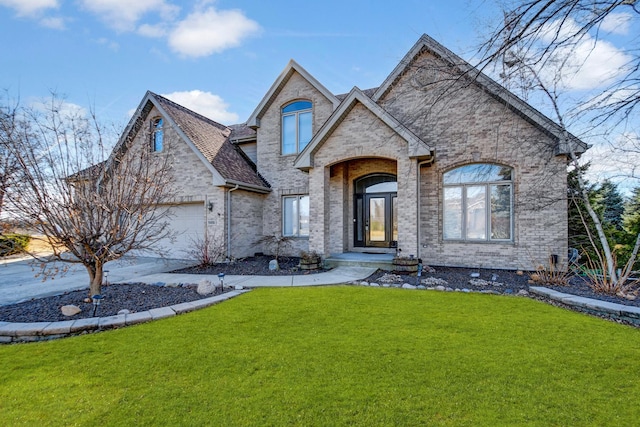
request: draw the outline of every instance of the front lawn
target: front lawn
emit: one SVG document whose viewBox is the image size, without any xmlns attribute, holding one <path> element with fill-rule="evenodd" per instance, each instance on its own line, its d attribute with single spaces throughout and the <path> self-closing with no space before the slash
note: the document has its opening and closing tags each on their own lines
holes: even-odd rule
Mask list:
<svg viewBox="0 0 640 427">
<path fill-rule="evenodd" d="M 302 425 L 467 425 L 471 426 L 522 425 L 637 425 L 640 412 L 636 399 L 640 392 L 640 330 L 567 311 L 528 299 L 502 296 L 342 286 L 335 287 L 259 289 L 219 305 L 178 317 L 118 330 L 48 342 L 0 346 L 0 419 L 3 425 Z"/>
</svg>

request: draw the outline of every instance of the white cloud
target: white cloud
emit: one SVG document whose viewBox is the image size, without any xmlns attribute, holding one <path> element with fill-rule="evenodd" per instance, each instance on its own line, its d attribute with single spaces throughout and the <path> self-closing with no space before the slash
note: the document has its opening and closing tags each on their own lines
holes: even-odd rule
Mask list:
<svg viewBox="0 0 640 427">
<path fill-rule="evenodd" d="M 223 124 L 232 124 L 237 123 L 239 116 L 235 113 L 228 111 L 229 105 L 219 96 L 211 93 L 198 90 L 193 90 L 189 91 L 180 91 L 161 95 L 206 117 Z"/>
<path fill-rule="evenodd" d="M 66 20 L 64 18 L 60 17 L 48 17 L 44 18 L 39 21 L 41 25 L 48 28 L 60 30 L 64 30 L 65 28 L 65 24 Z"/>
<path fill-rule="evenodd" d="M 98 39 L 97 38 L 96 42 L 101 45 L 105 46 L 109 49 L 115 52 L 119 50 L 120 46 L 118 43 L 103 37 Z"/>
<path fill-rule="evenodd" d="M 47 10 L 47 9 L 58 8 L 59 4 L 58 0 L 0 0 L 0 6 L 8 7 L 16 11 L 18 16 L 32 16 Z"/>
<path fill-rule="evenodd" d="M 166 20 L 171 19 L 176 15 L 179 9 L 177 6 L 169 4 L 164 0 L 80 0 L 84 8 L 97 15 L 109 26 L 118 31 L 134 31 L 138 22 L 145 14 L 154 13 Z"/>
<path fill-rule="evenodd" d="M 261 28 L 255 21 L 248 19 L 240 10 L 232 10 L 218 11 L 210 7 L 205 10 L 194 12 L 187 16 L 183 21 L 179 22 L 169 36 L 169 45 L 172 50 L 184 56 L 191 57 L 201 57 L 221 52 L 226 49 L 238 46 L 244 38 L 257 32 Z"/>
<path fill-rule="evenodd" d="M 541 73 L 545 81 L 550 82 L 561 76 L 561 87 L 570 90 L 589 90 L 608 85 L 617 78 L 628 72 L 627 67 L 632 58 L 626 53 L 609 42 L 600 38 L 594 38 L 587 33 L 573 45 L 558 48 L 550 59 L 545 63 Z M 580 29 L 574 20 L 569 19 L 562 24 L 556 21 L 548 25 L 546 30 L 541 35 L 542 43 L 551 43 L 556 35 L 560 41 L 574 34 Z M 558 67 L 562 67 L 562 75 L 558 73 Z"/>
<path fill-rule="evenodd" d="M 139 34 L 145 37 L 154 38 L 159 38 L 164 37 L 167 33 L 165 26 L 161 24 L 154 25 L 146 24 L 142 24 L 138 29 L 138 34 Z"/>
<path fill-rule="evenodd" d="M 631 22 L 634 17 L 630 14 L 626 13 L 609 13 L 602 22 L 600 28 L 605 31 L 615 34 L 623 35 L 628 34 Z"/>
</svg>

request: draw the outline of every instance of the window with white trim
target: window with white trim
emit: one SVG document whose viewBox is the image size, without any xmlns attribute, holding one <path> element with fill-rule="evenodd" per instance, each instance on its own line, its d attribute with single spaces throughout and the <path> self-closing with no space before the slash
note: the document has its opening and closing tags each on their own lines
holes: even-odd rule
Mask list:
<svg viewBox="0 0 640 427">
<path fill-rule="evenodd" d="M 163 129 L 163 125 L 164 123 L 162 118 L 157 118 L 152 121 L 152 133 L 151 150 L 154 152 L 161 152 L 163 149 L 163 138 L 164 134 Z"/>
<path fill-rule="evenodd" d="M 443 176 L 443 239 L 448 240 L 485 241 L 511 241 L 513 234 L 513 170 L 509 167 L 492 164 L 472 164 L 460 167 L 447 172 Z"/>
<path fill-rule="evenodd" d="M 290 103 L 282 108 L 282 138 L 281 153 L 285 155 L 298 153 L 304 149 L 311 139 L 312 133 L 312 102 L 300 100 Z"/>
<path fill-rule="evenodd" d="M 296 196 L 287 196 L 283 197 L 283 233 L 282 231 L 283 236 L 296 237 L 309 237 L 309 195 L 298 195 Z"/>
</svg>

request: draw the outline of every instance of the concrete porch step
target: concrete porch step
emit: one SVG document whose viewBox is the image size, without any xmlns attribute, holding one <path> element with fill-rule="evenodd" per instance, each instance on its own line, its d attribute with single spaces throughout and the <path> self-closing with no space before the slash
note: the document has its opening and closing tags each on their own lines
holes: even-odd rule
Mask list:
<svg viewBox="0 0 640 427">
<path fill-rule="evenodd" d="M 374 268 L 389 271 L 393 271 L 393 254 L 378 254 L 362 253 L 348 252 L 350 253 L 332 254 L 329 257 L 325 259 L 325 265 L 332 268 L 341 266 Z"/>
</svg>

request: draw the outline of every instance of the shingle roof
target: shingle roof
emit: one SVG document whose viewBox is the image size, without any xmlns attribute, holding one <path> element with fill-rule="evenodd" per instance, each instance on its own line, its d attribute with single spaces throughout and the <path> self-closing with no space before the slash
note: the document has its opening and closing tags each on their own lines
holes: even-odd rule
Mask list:
<svg viewBox="0 0 640 427">
<path fill-rule="evenodd" d="M 245 122 L 241 124 L 236 124 L 228 126 L 231 130 L 231 134 L 229 137 L 230 141 L 235 143 L 244 141 L 248 140 L 252 140 L 257 138 L 257 131 L 247 126 Z"/>
<path fill-rule="evenodd" d="M 378 88 L 374 88 L 363 90 L 361 90 L 362 93 L 368 97 L 371 98 Z M 342 94 L 336 95 L 336 99 L 337 98 L 342 102 L 351 93 L 344 93 L 346 94 Z"/>
<path fill-rule="evenodd" d="M 246 184 L 267 189 L 271 187 L 257 172 L 255 165 L 240 149 L 230 142 L 229 137 L 232 133 L 232 129 L 205 117 L 159 95 L 150 93 L 160 106 L 225 180 L 229 182 Z"/>
</svg>

